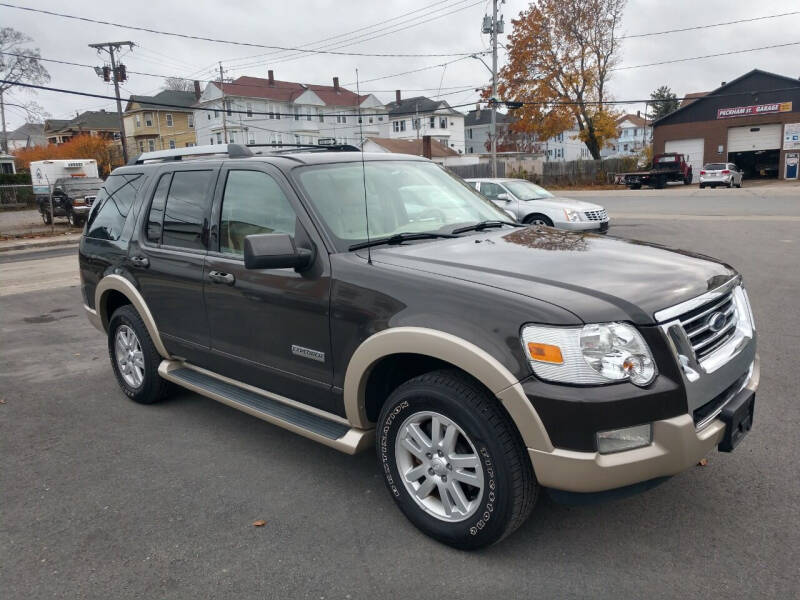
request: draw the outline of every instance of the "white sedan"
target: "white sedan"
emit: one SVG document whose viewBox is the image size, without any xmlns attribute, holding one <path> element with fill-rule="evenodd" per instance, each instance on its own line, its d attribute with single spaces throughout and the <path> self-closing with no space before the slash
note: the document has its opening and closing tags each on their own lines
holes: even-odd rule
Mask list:
<svg viewBox="0 0 800 600">
<path fill-rule="evenodd" d="M 513 214 L 519 222 L 531 224 L 540 224 L 568 230 L 591 230 L 608 231 L 609 219 L 605 208 L 596 204 L 555 196 L 544 188 L 524 179 L 494 178 L 478 178 L 465 180 L 483 195 L 509 214 Z"/>
</svg>

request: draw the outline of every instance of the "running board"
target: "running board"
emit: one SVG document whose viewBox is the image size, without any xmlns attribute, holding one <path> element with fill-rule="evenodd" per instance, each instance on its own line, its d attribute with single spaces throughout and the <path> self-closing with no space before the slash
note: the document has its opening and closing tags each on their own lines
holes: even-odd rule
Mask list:
<svg viewBox="0 0 800 600">
<path fill-rule="evenodd" d="M 374 430 L 365 430 L 351 427 L 344 419 L 304 405 L 287 398 L 247 385 L 198 367 L 179 361 L 164 359 L 157 370 L 161 377 L 180 386 L 249 414 L 263 420 L 348 454 L 354 454 L 372 445 L 374 441 Z"/>
</svg>

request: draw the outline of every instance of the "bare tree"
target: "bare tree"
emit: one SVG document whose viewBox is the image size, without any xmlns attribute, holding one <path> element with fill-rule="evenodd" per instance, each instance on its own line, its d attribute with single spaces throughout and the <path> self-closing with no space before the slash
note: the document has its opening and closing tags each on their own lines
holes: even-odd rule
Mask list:
<svg viewBox="0 0 800 600">
<path fill-rule="evenodd" d="M 5 27 L 0 29 L 0 78 L 6 82 L 0 84 L 0 121 L 2 121 L 2 150 L 8 152 L 7 135 L 4 108 L 4 94 L 17 83 L 23 82 L 37 84 L 47 83 L 50 79 L 49 74 L 45 67 L 41 65 L 39 48 L 27 48 L 23 46 L 33 41 L 30 37 L 12 28 Z"/>
<path fill-rule="evenodd" d="M 167 77 L 164 81 L 164 90 L 183 91 L 194 91 L 193 82 L 190 80 L 178 77 Z"/>
</svg>

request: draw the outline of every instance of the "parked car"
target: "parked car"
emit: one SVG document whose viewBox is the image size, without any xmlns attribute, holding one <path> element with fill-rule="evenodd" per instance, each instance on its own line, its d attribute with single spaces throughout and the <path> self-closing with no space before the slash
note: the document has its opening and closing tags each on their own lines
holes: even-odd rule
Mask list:
<svg viewBox="0 0 800 600">
<path fill-rule="evenodd" d="M 49 195 L 37 195 L 40 213 L 45 224 L 51 224 L 53 217 L 66 216 L 71 226 L 76 227 L 82 226 L 99 191 L 103 184 L 103 180 L 96 177 L 66 177 L 55 180 L 52 193 L 52 208 Z"/>
<path fill-rule="evenodd" d="M 712 187 L 716 187 L 720 185 L 728 187 L 736 187 L 741 188 L 743 183 L 743 171 L 737 167 L 734 163 L 710 163 L 705 165 L 700 172 L 699 183 L 699 188 Z"/>
<path fill-rule="evenodd" d="M 469 550 L 501 540 L 527 520 L 541 487 L 584 500 L 589 492 L 644 490 L 692 466 L 714 449 L 731 452 L 751 428 L 759 369 L 752 313 L 740 275 L 725 263 L 655 245 L 515 223 L 472 188 L 425 158 L 393 154 L 364 154 L 323 149 L 254 155 L 248 148 L 231 144 L 146 153 L 110 174 L 93 207 L 78 249 L 82 292 L 87 318 L 107 336 L 111 366 L 123 394 L 144 405 L 164 399 L 173 383 L 351 455 L 373 446 L 390 496 L 414 525 L 444 543 Z M 303 469 L 323 471 L 323 465 L 305 460 Z M 282 458 L 272 454 L 263 469 Z"/>
<path fill-rule="evenodd" d="M 465 180 L 507 213 L 512 213 L 520 223 L 552 226 L 561 229 L 580 231 L 590 230 L 607 231 L 609 226 L 609 220 L 606 210 L 600 205 L 556 196 L 542 187 L 524 179 L 488 178 L 476 178 Z"/>
</svg>

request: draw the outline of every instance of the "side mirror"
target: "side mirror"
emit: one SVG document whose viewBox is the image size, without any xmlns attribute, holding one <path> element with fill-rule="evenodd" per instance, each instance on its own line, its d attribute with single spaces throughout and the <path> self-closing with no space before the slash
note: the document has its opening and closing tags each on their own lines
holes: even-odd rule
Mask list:
<svg viewBox="0 0 800 600">
<path fill-rule="evenodd" d="M 279 233 L 271 234 L 255 234 L 244 237 L 244 261 L 246 269 L 267 269 L 294 268 L 299 271 L 309 266 L 313 259 L 313 252 L 303 248 L 296 248 L 293 237 L 288 234 Z"/>
<path fill-rule="evenodd" d="M 511 200 L 511 199 L 508 193 L 500 193 L 495 197 L 499 200 L 505 201 L 507 202 Z"/>
</svg>

